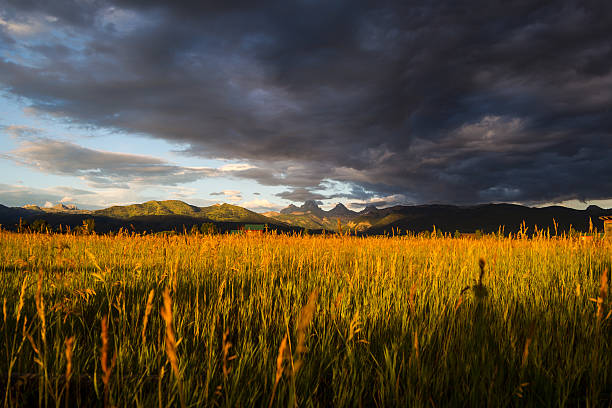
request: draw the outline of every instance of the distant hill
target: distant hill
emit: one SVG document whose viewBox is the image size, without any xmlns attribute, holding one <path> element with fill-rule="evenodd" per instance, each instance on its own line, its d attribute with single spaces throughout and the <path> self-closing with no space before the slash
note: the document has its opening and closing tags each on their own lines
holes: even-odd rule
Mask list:
<svg viewBox="0 0 612 408">
<path fill-rule="evenodd" d="M 200 208 L 207 218 L 215 221 L 222 222 L 258 223 L 279 224 L 279 222 L 265 216 L 241 207 L 224 203 L 220 205 L 215 205 L 208 207 L 204 207 Z"/>
<path fill-rule="evenodd" d="M 116 218 L 126 218 L 140 216 L 148 216 L 155 215 L 159 216 L 166 215 L 179 215 L 197 217 L 201 216 L 202 212 L 199 207 L 193 206 L 178 200 L 168 200 L 164 201 L 149 201 L 141 204 L 137 204 L 122 206 L 114 206 L 104 209 L 93 211 L 94 215 L 104 216 Z"/>
<path fill-rule="evenodd" d="M 6 229 L 14 229 L 20 218 L 25 222 L 31 222 L 37 219 L 44 219 L 54 228 L 60 225 L 74 227 L 81 225 L 84 219 L 93 218 L 98 232 L 116 231 L 121 228 L 138 231 L 156 231 L 173 230 L 180 231 L 209 222 L 214 224 L 222 231 L 228 231 L 246 224 L 268 224 L 271 228 L 283 231 L 296 231 L 307 229 L 312 231 L 337 230 L 339 219 L 343 229 L 348 229 L 364 234 L 381 234 L 393 231 L 432 231 L 434 224 L 437 230 L 452 233 L 456 231 L 469 233 L 478 230 L 485 232 L 496 232 L 501 225 L 506 232 L 516 232 L 523 220 L 531 232 L 535 226 L 554 232 L 553 218 L 557 224 L 558 231 L 568 231 L 571 225 L 576 231 L 588 231 L 590 218 L 598 231 L 604 228 L 599 216 L 612 215 L 612 211 L 593 206 L 581 211 L 559 206 L 537 208 L 508 204 L 490 204 L 470 206 L 437 205 L 397 206 L 379 209 L 371 205 L 359 213 L 352 211 L 340 204 L 328 211 L 322 210 L 313 200 L 299 207 L 293 205 L 279 212 L 260 214 L 238 206 L 227 204 L 199 207 L 176 200 L 166 200 L 123 206 L 114 206 L 102 210 L 90 211 L 67 207 L 40 208 L 36 206 L 16 207 L 0 206 L 0 224 Z"/>
<path fill-rule="evenodd" d="M 150 216 L 185 216 L 204 219 L 211 221 L 224 222 L 257 223 L 268 223 L 277 224 L 279 223 L 263 215 L 259 214 L 238 206 L 227 204 L 214 205 L 209 207 L 197 207 L 178 200 L 166 200 L 164 201 L 150 201 L 140 204 L 136 204 L 124 206 L 115 206 L 92 212 L 95 215 L 117 218 L 124 218 Z"/>
</svg>

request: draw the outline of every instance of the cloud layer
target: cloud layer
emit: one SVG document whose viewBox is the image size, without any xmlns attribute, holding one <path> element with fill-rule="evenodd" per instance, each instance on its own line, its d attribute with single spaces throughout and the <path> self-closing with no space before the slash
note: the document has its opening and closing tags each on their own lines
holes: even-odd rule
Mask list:
<svg viewBox="0 0 612 408">
<path fill-rule="evenodd" d="M 515 201 L 528 203 L 610 198 L 612 189 L 612 41 L 612 6 L 604 2 L 561 1 L 548 3 L 483 1 L 466 3 L 453 1 L 425 2 L 382 1 L 298 2 L 172 2 L 127 0 L 86 2 L 64 0 L 51 2 L 9 1 L 0 9 L 0 82 L 10 94 L 28 98 L 34 110 L 87 125 L 118 129 L 187 145 L 186 154 L 236 160 L 251 164 L 231 171 L 236 175 L 264 184 L 289 187 L 280 197 L 296 201 L 342 196 L 365 202 L 373 196 L 405 197 L 406 202 L 452 202 Z M 84 159 L 66 164 L 55 159 L 77 154 L 78 145 L 41 139 L 21 146 L 19 155 L 35 161 L 42 171 L 79 174 L 99 184 L 118 183 L 130 177 L 145 180 L 152 175 L 171 186 L 207 176 L 208 169 L 186 169 L 150 158 L 78 150 Z M 338 182 L 348 186 L 350 193 L 339 193 L 328 188 Z"/>
<path fill-rule="evenodd" d="M 199 168 L 185 167 L 173 165 L 155 157 L 102 151 L 86 148 L 71 142 L 42 138 L 22 141 L 19 148 L 12 151 L 9 157 L 21 164 L 35 168 L 43 172 L 53 174 L 77 176 L 88 182 L 92 187 L 101 188 L 129 188 L 128 183 L 143 185 L 160 185 L 173 186 L 198 180 L 202 178 L 220 175 L 223 172 L 210 168 Z"/>
<path fill-rule="evenodd" d="M 24 205 L 24 203 L 42 206 L 51 199 L 52 204 L 59 203 L 72 203 L 95 198 L 96 194 L 90 191 L 72 188 L 64 186 L 60 186 L 42 189 L 29 187 L 21 185 L 12 185 L 0 183 L 0 198 L 3 205 L 16 207 Z M 99 208 L 98 206 L 92 205 L 86 205 L 87 208 Z"/>
</svg>

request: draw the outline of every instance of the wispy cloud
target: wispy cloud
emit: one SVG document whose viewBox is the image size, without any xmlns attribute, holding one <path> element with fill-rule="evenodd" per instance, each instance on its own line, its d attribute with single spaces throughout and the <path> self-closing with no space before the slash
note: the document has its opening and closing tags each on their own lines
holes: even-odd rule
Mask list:
<svg viewBox="0 0 612 408">
<path fill-rule="evenodd" d="M 8 206 L 22 206 L 28 204 L 43 206 L 48 202 L 55 203 L 73 203 L 78 204 L 96 202 L 96 193 L 90 191 L 61 186 L 45 188 L 35 188 L 19 185 L 0 184 L 0 204 Z M 91 204 L 86 207 L 92 208 Z"/>
<path fill-rule="evenodd" d="M 33 139 L 29 138 L 20 142 L 20 146 L 7 156 L 21 165 L 31 167 L 45 173 L 76 176 L 84 180 L 93 187 L 100 188 L 129 188 L 129 184 L 146 185 L 162 185 L 174 186 L 195 181 L 203 178 L 219 176 L 219 171 L 213 168 L 191 167 L 185 167 L 171 164 L 161 159 L 149 156 L 129 154 L 97 150 L 86 148 L 71 142 L 42 138 Z"/>
<path fill-rule="evenodd" d="M 208 194 L 211 196 L 222 196 L 229 201 L 235 203 L 241 201 L 243 197 L 242 196 L 240 191 L 236 190 L 224 190 L 220 192 L 215 192 Z"/>
<path fill-rule="evenodd" d="M 255 198 L 255 199 L 242 203 L 241 206 L 242 206 L 256 212 L 278 211 L 282 209 L 284 206 L 271 202 L 266 199 Z"/>
<path fill-rule="evenodd" d="M 22 125 L 0 125 L 0 131 L 6 134 L 13 139 L 18 141 L 29 140 L 36 140 L 42 135 L 43 131 L 40 129 Z"/>
</svg>

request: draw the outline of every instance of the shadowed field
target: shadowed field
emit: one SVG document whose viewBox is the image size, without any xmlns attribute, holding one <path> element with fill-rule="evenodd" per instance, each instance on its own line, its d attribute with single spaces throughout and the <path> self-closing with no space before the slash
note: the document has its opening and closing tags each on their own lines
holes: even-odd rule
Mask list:
<svg viewBox="0 0 612 408">
<path fill-rule="evenodd" d="M 5 406 L 71 406 L 89 404 L 96 406 L 395 406 L 609 406 L 612 402 L 612 322 L 608 284 L 612 253 L 612 240 L 586 241 L 541 236 L 519 239 L 487 236 L 480 240 L 424 237 L 258 236 L 84 236 L 0 233 L 2 320 L 0 324 L 0 388 Z"/>
</svg>

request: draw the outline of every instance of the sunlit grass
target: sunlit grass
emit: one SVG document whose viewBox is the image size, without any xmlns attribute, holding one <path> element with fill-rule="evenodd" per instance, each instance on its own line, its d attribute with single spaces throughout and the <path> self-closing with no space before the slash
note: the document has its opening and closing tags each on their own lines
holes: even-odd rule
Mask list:
<svg viewBox="0 0 612 408">
<path fill-rule="evenodd" d="M 5 406 L 43 405 L 190 406 L 391 406 L 486 406 L 531 405 L 608 406 L 612 401 L 612 321 L 608 291 L 601 276 L 612 263 L 612 242 L 604 240 L 586 242 L 561 238 L 512 239 L 490 236 L 478 240 L 422 237 L 258 236 L 73 236 L 0 232 L 2 318 L 0 335 L 4 343 L 0 372 Z"/>
</svg>

